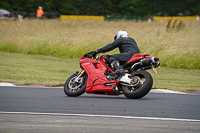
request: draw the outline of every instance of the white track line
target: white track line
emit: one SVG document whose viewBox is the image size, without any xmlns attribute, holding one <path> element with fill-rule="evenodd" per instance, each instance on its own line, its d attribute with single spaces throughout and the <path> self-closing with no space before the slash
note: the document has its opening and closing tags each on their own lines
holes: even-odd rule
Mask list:
<svg viewBox="0 0 200 133">
<path fill-rule="evenodd" d="M 163 89 L 151 89 L 150 93 L 151 92 L 156 93 L 168 93 L 181 94 L 188 94 L 186 93 L 180 92 L 171 90 Z"/>
<path fill-rule="evenodd" d="M 0 86 L 16 86 L 14 84 L 10 83 L 0 83 Z"/>
<path fill-rule="evenodd" d="M 136 119 L 151 120 L 155 120 L 170 121 L 176 121 L 191 122 L 200 122 L 200 120 L 190 119 L 186 119 L 170 118 L 166 118 L 150 117 L 141 117 L 129 116 L 125 116 L 109 115 L 100 115 L 84 114 L 72 114 L 56 113 L 45 113 L 29 112 L 6 112 L 0 111 L 0 114 L 18 114 L 33 115 L 46 115 L 61 116 L 74 116 L 89 117 L 96 117 L 111 118 L 116 118 L 131 119 Z"/>
</svg>

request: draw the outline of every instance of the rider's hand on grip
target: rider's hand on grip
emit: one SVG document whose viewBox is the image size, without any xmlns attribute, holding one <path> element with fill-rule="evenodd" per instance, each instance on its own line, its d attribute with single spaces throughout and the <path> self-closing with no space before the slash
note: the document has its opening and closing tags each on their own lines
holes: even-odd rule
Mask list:
<svg viewBox="0 0 200 133">
<path fill-rule="evenodd" d="M 89 53 L 93 56 L 91 57 L 95 57 L 97 53 L 95 52 L 97 51 L 92 51 Z"/>
</svg>

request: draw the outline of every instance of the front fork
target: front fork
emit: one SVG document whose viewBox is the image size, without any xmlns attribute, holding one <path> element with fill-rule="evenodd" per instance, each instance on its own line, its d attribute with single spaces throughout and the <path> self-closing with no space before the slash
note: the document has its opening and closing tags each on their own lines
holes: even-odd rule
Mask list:
<svg viewBox="0 0 200 133">
<path fill-rule="evenodd" d="M 78 74 L 78 75 L 74 81 L 75 82 L 79 82 L 80 78 L 85 72 L 85 70 L 81 70 L 83 71 L 79 71 Z"/>
<path fill-rule="evenodd" d="M 85 70 L 81 70 L 83 71 L 79 71 L 78 78 L 79 78 L 84 74 Z"/>
</svg>

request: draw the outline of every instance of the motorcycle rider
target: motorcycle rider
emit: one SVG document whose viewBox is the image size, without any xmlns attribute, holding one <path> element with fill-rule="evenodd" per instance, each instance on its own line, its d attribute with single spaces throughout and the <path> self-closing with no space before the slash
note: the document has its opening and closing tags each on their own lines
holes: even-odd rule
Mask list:
<svg viewBox="0 0 200 133">
<path fill-rule="evenodd" d="M 112 73 L 110 74 L 114 75 L 119 74 L 123 74 L 125 70 L 120 66 L 130 60 L 133 55 L 137 53 L 140 53 L 140 51 L 135 40 L 133 38 L 129 37 L 127 32 L 123 30 L 121 30 L 117 32 L 114 37 L 114 42 L 107 45 L 101 48 L 91 52 L 91 53 L 94 57 L 96 54 L 108 52 L 118 47 L 120 52 L 120 54 L 108 55 L 104 56 L 106 63 L 110 65 L 112 69 L 113 68 L 116 70 Z"/>
</svg>

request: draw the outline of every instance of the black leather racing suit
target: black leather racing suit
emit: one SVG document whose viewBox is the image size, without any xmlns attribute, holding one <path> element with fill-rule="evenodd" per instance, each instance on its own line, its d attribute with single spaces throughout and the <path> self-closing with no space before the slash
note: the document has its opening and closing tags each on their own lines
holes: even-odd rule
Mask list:
<svg viewBox="0 0 200 133">
<path fill-rule="evenodd" d="M 110 65 L 112 62 L 117 61 L 122 65 L 128 61 L 134 54 L 139 53 L 140 53 L 140 51 L 135 40 L 133 38 L 129 37 L 128 38 L 124 37 L 121 37 L 119 38 L 112 43 L 109 44 L 97 50 L 101 53 L 104 53 L 112 50 L 118 47 L 120 52 L 120 54 L 109 55 L 105 56 L 106 63 Z"/>
</svg>

